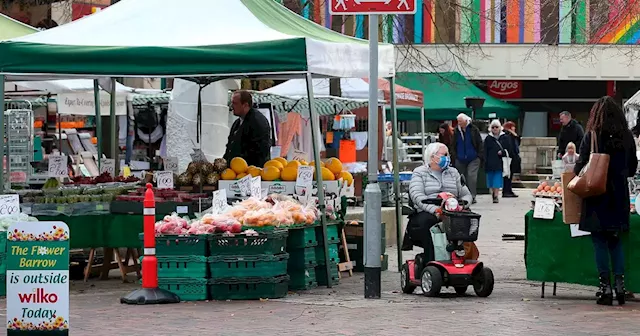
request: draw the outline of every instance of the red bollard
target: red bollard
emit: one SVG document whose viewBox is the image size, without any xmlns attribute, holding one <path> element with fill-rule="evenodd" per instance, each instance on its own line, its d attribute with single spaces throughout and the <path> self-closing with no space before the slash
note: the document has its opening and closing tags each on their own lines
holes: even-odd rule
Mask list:
<svg viewBox="0 0 640 336">
<path fill-rule="evenodd" d="M 155 199 L 151 184 L 147 182 L 146 187 L 145 198 L 143 203 L 144 236 L 143 240 L 144 250 L 144 254 L 142 262 L 142 288 L 134 291 L 121 298 L 121 303 L 142 305 L 147 304 L 155 304 L 180 303 L 180 298 L 175 294 L 166 290 L 158 288 L 158 261 L 156 257 L 155 244 Z"/>
</svg>

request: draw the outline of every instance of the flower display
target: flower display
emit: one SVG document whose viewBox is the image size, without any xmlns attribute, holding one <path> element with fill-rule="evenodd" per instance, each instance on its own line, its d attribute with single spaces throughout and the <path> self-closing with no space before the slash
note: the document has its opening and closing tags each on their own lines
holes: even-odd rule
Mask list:
<svg viewBox="0 0 640 336">
<path fill-rule="evenodd" d="M 33 233 L 25 233 L 25 230 L 20 231 L 16 229 L 8 232 L 8 236 L 7 239 L 11 241 L 65 241 L 69 239 L 69 232 L 64 229 L 60 227 L 52 226 L 53 230 L 48 232 L 43 232 L 35 236 Z"/>
<path fill-rule="evenodd" d="M 69 328 L 68 321 L 63 317 L 54 315 L 51 319 L 35 324 L 31 322 L 24 321 L 24 319 L 13 318 L 13 319 L 8 321 L 7 329 L 14 330 L 36 330 L 40 331 L 53 330 L 66 330 Z"/>
</svg>

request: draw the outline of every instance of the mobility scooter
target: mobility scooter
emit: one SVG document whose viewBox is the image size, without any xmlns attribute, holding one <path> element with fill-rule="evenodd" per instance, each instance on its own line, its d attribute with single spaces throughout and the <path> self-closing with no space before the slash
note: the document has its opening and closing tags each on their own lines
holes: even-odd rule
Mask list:
<svg viewBox="0 0 640 336">
<path fill-rule="evenodd" d="M 494 279 L 492 271 L 481 262 L 474 260 L 465 260 L 465 251 L 463 243 L 476 241 L 478 237 L 480 215 L 472 212 L 466 208 L 467 204 L 460 204 L 457 199 L 446 193 L 440 193 L 437 198 L 424 201 L 424 203 L 441 206 L 441 222 L 431 227 L 431 232 L 434 243 L 435 255 L 437 260 L 424 263 L 422 254 L 418 254 L 414 260 L 408 260 L 402 265 L 401 274 L 401 283 L 402 291 L 408 294 L 413 293 L 416 287 L 421 287 L 424 296 L 433 297 L 439 295 L 442 287 L 453 287 L 458 295 L 462 295 L 466 293 L 468 286 L 473 286 L 476 295 L 480 297 L 487 297 L 492 293 L 494 285 Z M 446 235 L 446 246 L 436 246 L 436 235 Z"/>
</svg>

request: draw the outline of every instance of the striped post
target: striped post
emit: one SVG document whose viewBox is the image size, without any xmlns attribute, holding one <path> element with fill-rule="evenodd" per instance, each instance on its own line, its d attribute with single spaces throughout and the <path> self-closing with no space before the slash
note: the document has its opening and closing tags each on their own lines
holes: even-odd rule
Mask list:
<svg viewBox="0 0 640 336">
<path fill-rule="evenodd" d="M 144 217 L 144 256 L 142 262 L 142 287 L 150 289 L 157 288 L 158 286 L 158 281 L 157 260 L 155 250 L 155 231 L 154 227 L 155 223 L 155 199 L 151 184 L 147 182 L 144 201 L 143 203 L 144 209 L 143 213 Z"/>
</svg>

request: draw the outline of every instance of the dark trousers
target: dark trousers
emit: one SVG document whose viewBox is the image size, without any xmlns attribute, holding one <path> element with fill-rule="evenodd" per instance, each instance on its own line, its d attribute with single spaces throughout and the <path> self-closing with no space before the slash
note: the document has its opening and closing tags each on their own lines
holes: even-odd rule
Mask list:
<svg viewBox="0 0 640 336">
<path fill-rule="evenodd" d="M 591 235 L 594 248 L 597 268 L 600 275 L 606 277 L 610 276 L 609 260 L 611 260 L 614 275 L 624 275 L 624 255 L 622 242 L 618 233 L 616 232 L 593 232 Z"/>
<path fill-rule="evenodd" d="M 514 194 L 514 193 L 512 189 L 512 182 L 513 174 L 511 174 L 511 175 L 507 177 L 503 177 L 503 187 L 502 194 L 505 195 L 509 195 Z"/>
<path fill-rule="evenodd" d="M 410 216 L 407 227 L 407 231 L 414 245 L 421 246 L 424 250 L 424 262 L 434 261 L 435 259 L 433 243 L 430 228 L 440 221 L 435 215 L 427 212 L 419 212 Z"/>
</svg>

